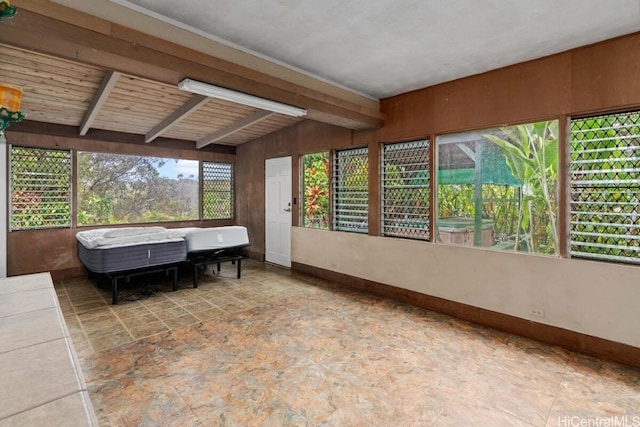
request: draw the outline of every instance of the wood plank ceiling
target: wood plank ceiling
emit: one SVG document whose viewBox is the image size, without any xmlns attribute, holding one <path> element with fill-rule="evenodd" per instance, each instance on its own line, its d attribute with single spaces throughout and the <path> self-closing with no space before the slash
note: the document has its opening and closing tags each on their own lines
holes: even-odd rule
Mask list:
<svg viewBox="0 0 640 427">
<path fill-rule="evenodd" d="M 271 114 L 261 120 L 243 127 L 233 125 L 257 112 L 255 108 L 211 98 L 205 98 L 183 91 L 172 85 L 64 59 L 59 58 L 0 43 L 0 73 L 3 82 L 22 87 L 24 91 L 21 110 L 29 120 L 79 127 L 79 133 L 84 133 L 90 128 L 145 135 L 151 144 L 156 136 L 181 140 L 206 142 L 216 136 L 215 144 L 236 146 L 289 126 L 301 120 L 280 114 Z M 171 120 L 171 116 L 190 102 L 196 106 L 176 121 Z M 112 75 L 111 84 L 103 88 Z M 162 129 L 157 133 L 158 126 L 164 123 Z"/>
</svg>

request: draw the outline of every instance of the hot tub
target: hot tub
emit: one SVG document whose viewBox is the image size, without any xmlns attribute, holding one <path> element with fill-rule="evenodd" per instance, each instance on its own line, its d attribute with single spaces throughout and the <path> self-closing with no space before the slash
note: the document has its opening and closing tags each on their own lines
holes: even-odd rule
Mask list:
<svg viewBox="0 0 640 427">
<path fill-rule="evenodd" d="M 460 245 L 474 246 L 474 219 L 463 217 L 448 217 L 437 219 L 437 228 L 439 236 L 438 241 L 442 243 Z M 493 229 L 494 221 L 483 218 L 481 227 L 482 239 L 482 247 L 488 247 L 493 246 Z"/>
</svg>

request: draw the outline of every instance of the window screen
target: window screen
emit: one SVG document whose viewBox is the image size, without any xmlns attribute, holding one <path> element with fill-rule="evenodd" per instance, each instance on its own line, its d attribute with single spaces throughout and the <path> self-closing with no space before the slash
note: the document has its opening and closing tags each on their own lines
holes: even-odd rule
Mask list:
<svg viewBox="0 0 640 427">
<path fill-rule="evenodd" d="M 70 151 L 29 148 L 12 146 L 10 161 L 10 189 L 11 195 L 10 218 L 10 230 L 22 230 L 67 227 L 71 227 L 71 201 L 72 163 Z"/>
<path fill-rule="evenodd" d="M 572 256 L 603 260 L 626 262 L 640 264 L 640 111 L 630 113 L 606 115 L 571 120 L 570 139 L 570 248 Z"/>
<path fill-rule="evenodd" d="M 391 236 L 427 240 L 429 236 L 430 163 L 429 158 L 429 140 L 384 145 L 382 151 L 382 232 L 384 236 Z"/>
<path fill-rule="evenodd" d="M 333 225 L 335 230 L 368 233 L 368 148 L 335 151 L 333 166 Z"/>
<path fill-rule="evenodd" d="M 231 219 L 233 216 L 233 165 L 230 163 L 223 163 L 203 162 L 203 215 L 204 219 Z"/>
</svg>

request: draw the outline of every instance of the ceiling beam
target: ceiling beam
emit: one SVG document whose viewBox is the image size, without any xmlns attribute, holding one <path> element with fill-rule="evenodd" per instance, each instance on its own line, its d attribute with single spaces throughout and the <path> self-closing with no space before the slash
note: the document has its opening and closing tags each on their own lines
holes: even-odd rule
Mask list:
<svg viewBox="0 0 640 427">
<path fill-rule="evenodd" d="M 232 134 L 240 131 L 244 129 L 268 118 L 276 114 L 269 111 L 260 110 L 220 130 L 210 134 L 196 141 L 196 148 L 200 149 L 208 145 L 221 140 L 226 137 Z"/>
<path fill-rule="evenodd" d="M 179 108 L 149 131 L 145 134 L 145 143 L 153 142 L 152 141 L 166 130 L 179 122 L 204 104 L 208 102 L 209 97 L 199 95 L 195 95 Z"/>
<path fill-rule="evenodd" d="M 80 127 L 80 135 L 85 136 L 108 98 L 117 81 L 121 75 L 121 73 L 112 70 L 108 70 L 96 95 L 90 107 L 86 113 Z"/>
<path fill-rule="evenodd" d="M 13 19 L 3 21 L 0 42 L 25 49 L 121 72 L 167 84 L 176 85 L 186 77 L 283 103 L 307 109 L 307 118 L 353 129 L 375 129 L 381 127 L 385 116 L 378 110 L 348 101 L 223 60 L 189 48 L 86 15 L 105 24 L 96 26 L 96 30 L 60 20 L 31 11 L 29 7 L 38 1 L 16 0 L 16 6 L 22 7 Z M 39 11 L 55 17 L 57 8 L 69 9 L 52 2 L 44 2 L 49 6 Z"/>
</svg>

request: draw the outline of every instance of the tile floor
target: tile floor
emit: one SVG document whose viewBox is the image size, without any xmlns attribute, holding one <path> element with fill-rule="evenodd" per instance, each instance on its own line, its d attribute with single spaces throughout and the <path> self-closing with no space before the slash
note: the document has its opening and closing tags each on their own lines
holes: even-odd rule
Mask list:
<svg viewBox="0 0 640 427">
<path fill-rule="evenodd" d="M 191 278 L 185 275 L 177 292 L 171 292 L 168 281 L 123 293 L 119 306 L 110 305 L 110 294 L 83 279 L 56 282 L 56 290 L 81 363 L 96 414 L 102 426 L 317 426 L 583 426 L 640 426 L 640 370 L 587 357 L 442 315 L 351 290 L 327 282 L 260 263 L 245 261 L 242 279 L 235 279 L 235 267 L 227 263 L 218 276 L 203 276 L 197 289 L 191 288 Z"/>
</svg>

